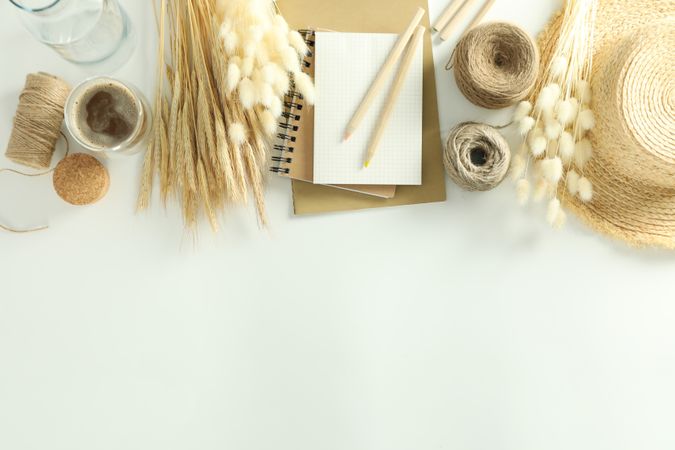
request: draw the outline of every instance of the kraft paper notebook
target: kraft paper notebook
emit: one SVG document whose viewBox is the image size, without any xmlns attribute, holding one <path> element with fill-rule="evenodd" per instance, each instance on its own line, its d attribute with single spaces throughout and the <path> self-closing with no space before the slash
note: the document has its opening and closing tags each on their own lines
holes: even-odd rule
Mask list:
<svg viewBox="0 0 675 450">
<path fill-rule="evenodd" d="M 284 100 L 284 110 L 275 142 L 271 170 L 279 175 L 314 184 L 314 106 L 308 104 L 292 90 Z M 330 185 L 336 188 L 360 193 L 382 198 L 393 198 L 397 187 L 393 185 Z M 315 66 L 315 32 L 310 30 L 300 31 L 312 52 L 303 61 L 303 71 L 314 78 Z"/>
<path fill-rule="evenodd" d="M 425 35 L 424 56 L 422 162 L 422 186 L 399 186 L 393 199 L 384 199 L 294 180 L 293 184 L 294 202 L 294 210 L 296 214 L 308 214 L 443 201 L 446 199 L 445 188 L 445 176 L 441 156 L 441 145 L 433 61 L 430 34 Z M 401 33 L 407 26 L 418 7 L 427 8 L 427 0 L 398 0 L 394 3 L 384 0 L 279 0 L 278 5 L 285 18 L 294 29 L 323 29 L 347 32 Z M 428 15 L 425 15 L 424 24 L 429 27 Z M 351 70 L 358 70 L 357 66 Z"/>
</svg>

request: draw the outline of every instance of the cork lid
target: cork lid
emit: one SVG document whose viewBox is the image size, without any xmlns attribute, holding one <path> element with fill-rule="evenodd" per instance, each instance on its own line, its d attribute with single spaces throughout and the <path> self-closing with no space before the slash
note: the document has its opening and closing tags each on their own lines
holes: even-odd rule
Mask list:
<svg viewBox="0 0 675 450">
<path fill-rule="evenodd" d="M 76 153 L 68 156 L 59 162 L 54 171 L 53 180 L 54 189 L 63 200 L 74 205 L 87 205 L 92 204 L 104 197 L 108 190 L 109 184 L 109 175 L 105 167 L 93 156 L 83 153 Z"/>
</svg>

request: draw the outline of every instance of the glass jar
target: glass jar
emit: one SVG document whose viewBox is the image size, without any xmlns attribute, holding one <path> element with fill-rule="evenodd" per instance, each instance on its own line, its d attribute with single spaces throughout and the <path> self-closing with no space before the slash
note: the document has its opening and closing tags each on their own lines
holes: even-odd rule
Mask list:
<svg viewBox="0 0 675 450">
<path fill-rule="evenodd" d="M 144 148 L 152 128 L 152 114 L 148 101 L 138 88 L 127 82 L 123 82 L 115 78 L 100 76 L 87 79 L 74 88 L 66 101 L 64 113 L 66 126 L 70 134 L 83 148 L 95 152 L 104 152 L 110 155 L 123 155 L 134 154 Z"/>
<path fill-rule="evenodd" d="M 126 12 L 122 9 L 117 0 L 10 0 L 20 11 L 20 15 L 25 26 L 36 39 L 54 49 L 65 59 L 78 64 L 93 64 L 102 62 L 119 53 L 127 53 L 117 58 L 116 64 L 126 61 L 133 51 L 133 45 L 131 24 Z"/>
</svg>

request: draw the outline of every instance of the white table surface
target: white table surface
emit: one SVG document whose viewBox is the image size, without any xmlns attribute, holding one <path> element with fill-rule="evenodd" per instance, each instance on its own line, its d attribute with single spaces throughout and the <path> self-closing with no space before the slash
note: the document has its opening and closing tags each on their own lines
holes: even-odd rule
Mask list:
<svg viewBox="0 0 675 450">
<path fill-rule="evenodd" d="M 0 234 L 0 450 L 104 450 L 132 449 L 341 450 L 467 449 L 484 450 L 672 450 L 675 446 L 675 317 L 674 258 L 668 252 L 634 250 L 605 239 L 573 220 L 561 232 L 548 229 L 542 207 L 518 208 L 510 182 L 487 194 L 464 193 L 448 181 L 446 203 L 299 218 L 292 217 L 289 182 L 271 177 L 267 197 L 271 230 L 259 231 L 251 209 L 232 210 L 218 237 L 203 228 L 196 243 L 185 234 L 175 205 L 166 211 L 156 203 L 149 213 L 134 215 L 141 157 L 106 162 L 113 180 L 109 194 L 98 205 L 82 209 L 63 205 L 50 188 L 50 180 L 0 175 L 0 218 L 16 226 L 50 223 L 49 231 L 27 235 Z M 41 70 L 58 74 L 74 84 L 87 75 L 28 37 L 6 1 L 0 4 L 0 142 L 4 149 L 25 74 Z M 435 49 L 442 132 L 461 120 L 503 121 L 508 115 L 478 109 L 462 98 L 444 66 L 457 37 Z M 116 73 L 150 93 L 154 80 L 154 29 L 149 2 L 124 0 L 142 40 L 131 62 Z M 517 22 L 534 34 L 542 27 L 561 0 L 498 0 L 487 18 Z M 445 7 L 445 0 L 430 0 L 432 19 Z M 12 166 L 0 155 L 0 166 Z"/>
</svg>

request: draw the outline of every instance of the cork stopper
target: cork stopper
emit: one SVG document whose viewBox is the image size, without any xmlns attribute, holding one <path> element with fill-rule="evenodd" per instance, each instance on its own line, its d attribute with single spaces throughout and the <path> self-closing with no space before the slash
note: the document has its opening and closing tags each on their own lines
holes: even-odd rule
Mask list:
<svg viewBox="0 0 675 450">
<path fill-rule="evenodd" d="M 68 156 L 59 162 L 54 171 L 53 180 L 54 189 L 63 200 L 74 205 L 89 205 L 94 203 L 104 197 L 108 190 L 109 186 L 109 176 L 105 167 L 94 157 L 90 155 L 82 153 L 76 153 Z"/>
</svg>

